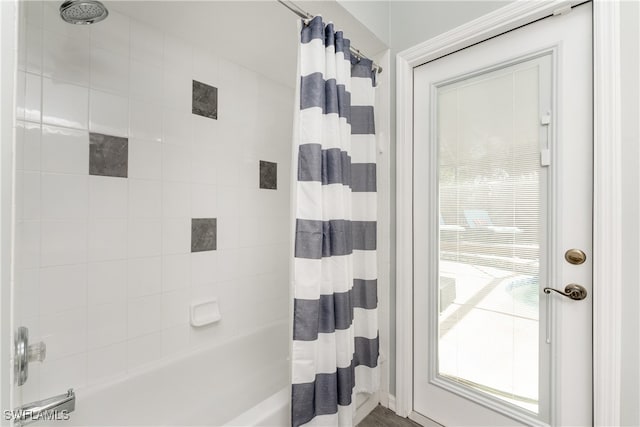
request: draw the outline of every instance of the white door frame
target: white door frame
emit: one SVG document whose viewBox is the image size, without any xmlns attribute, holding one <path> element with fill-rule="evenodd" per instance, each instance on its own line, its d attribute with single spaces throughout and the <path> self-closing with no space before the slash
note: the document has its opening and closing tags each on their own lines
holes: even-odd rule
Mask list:
<svg viewBox="0 0 640 427">
<path fill-rule="evenodd" d="M 15 135 L 15 93 L 17 62 L 18 58 L 18 0 L 5 0 L 0 2 L 0 50 L 2 54 L 0 58 L 0 335 L 2 339 L 0 345 L 0 409 L 5 410 L 13 409 L 12 393 L 13 385 L 13 354 L 12 295 L 13 221 L 13 150 Z M 0 426 L 5 426 L 13 425 L 1 415 L 0 420 Z"/>
<path fill-rule="evenodd" d="M 620 425 L 621 343 L 621 246 L 622 226 L 620 218 L 622 197 L 621 193 L 620 66 L 619 3 L 615 1 L 593 0 L 594 161 L 593 250 L 593 356 L 594 426 Z M 399 416 L 408 417 L 413 409 L 413 228 L 413 68 L 425 63 L 549 15 L 566 13 L 571 6 L 583 2 L 554 0 L 542 2 L 516 1 L 497 10 L 399 53 L 396 59 L 396 120 L 396 169 L 397 173 L 396 194 L 396 261 L 396 385 L 395 408 Z"/>
</svg>

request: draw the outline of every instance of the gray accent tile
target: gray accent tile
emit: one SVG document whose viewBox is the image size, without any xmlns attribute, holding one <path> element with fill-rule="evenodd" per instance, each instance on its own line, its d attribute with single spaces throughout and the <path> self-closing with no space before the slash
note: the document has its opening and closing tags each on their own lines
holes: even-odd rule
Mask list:
<svg viewBox="0 0 640 427">
<path fill-rule="evenodd" d="M 89 171 L 90 175 L 108 176 L 115 177 L 128 177 L 128 139 L 126 138 L 107 135 L 96 133 L 90 133 Z"/>
<path fill-rule="evenodd" d="M 260 180 L 259 187 L 262 189 L 277 189 L 277 163 L 270 162 L 264 161 L 260 161 Z"/>
<path fill-rule="evenodd" d="M 192 218 L 191 235 L 191 252 L 196 252 L 216 250 L 217 248 L 217 218 Z"/>
<path fill-rule="evenodd" d="M 193 80 L 192 93 L 192 113 L 194 114 L 213 119 L 217 119 L 218 101 L 217 88 L 197 81 Z"/>
</svg>

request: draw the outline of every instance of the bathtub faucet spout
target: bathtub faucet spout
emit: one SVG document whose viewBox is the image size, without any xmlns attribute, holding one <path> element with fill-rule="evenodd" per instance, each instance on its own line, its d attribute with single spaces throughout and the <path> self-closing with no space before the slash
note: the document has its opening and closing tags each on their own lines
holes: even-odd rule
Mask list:
<svg viewBox="0 0 640 427">
<path fill-rule="evenodd" d="M 73 389 L 69 389 L 66 393 L 42 400 L 23 405 L 14 410 L 14 418 L 16 426 L 23 426 L 33 422 L 42 420 L 46 421 L 61 420 L 67 420 L 70 418 L 69 413 L 75 411 L 75 394 Z"/>
</svg>

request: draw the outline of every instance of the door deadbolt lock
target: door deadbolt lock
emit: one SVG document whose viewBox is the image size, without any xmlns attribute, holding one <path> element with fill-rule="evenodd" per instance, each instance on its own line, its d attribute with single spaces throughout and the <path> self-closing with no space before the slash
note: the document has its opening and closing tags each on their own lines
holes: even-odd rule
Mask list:
<svg viewBox="0 0 640 427">
<path fill-rule="evenodd" d="M 573 300 L 582 300 L 586 298 L 588 294 L 586 289 L 582 285 L 572 283 L 567 285 L 563 291 L 556 289 L 548 287 L 543 289 L 544 293 L 549 294 L 553 291 L 559 294 L 567 297 Z"/>
<path fill-rule="evenodd" d="M 586 255 L 583 251 L 579 249 L 573 248 L 574 249 L 570 249 L 565 252 L 565 260 L 569 263 L 575 265 L 579 265 L 583 264 L 586 260 Z"/>
</svg>

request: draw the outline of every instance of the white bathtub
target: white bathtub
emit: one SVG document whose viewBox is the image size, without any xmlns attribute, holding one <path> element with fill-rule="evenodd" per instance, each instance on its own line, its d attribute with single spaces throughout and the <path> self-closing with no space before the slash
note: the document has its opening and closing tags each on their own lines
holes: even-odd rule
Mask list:
<svg viewBox="0 0 640 427">
<path fill-rule="evenodd" d="M 232 420 L 225 423 L 226 426 L 258 426 L 271 427 L 280 426 L 287 427 L 291 425 L 290 418 L 290 406 L 291 388 L 287 386 L 252 408 Z M 379 396 L 366 393 L 358 393 L 356 396 L 356 407 L 357 409 L 354 421 L 355 426 L 361 421 L 377 406 Z"/>
<path fill-rule="evenodd" d="M 290 334 L 288 322 L 281 322 L 264 328 L 258 332 L 153 365 L 115 381 L 92 389 L 77 390 L 76 409 L 71 415 L 71 421 L 57 423 L 57 427 L 70 426 L 220 426 L 228 425 L 259 426 L 285 426 L 289 424 L 289 365 L 287 360 Z"/>
<path fill-rule="evenodd" d="M 237 417 L 225 423 L 228 426 L 284 426 L 290 426 L 290 387 L 287 386 Z"/>
</svg>

